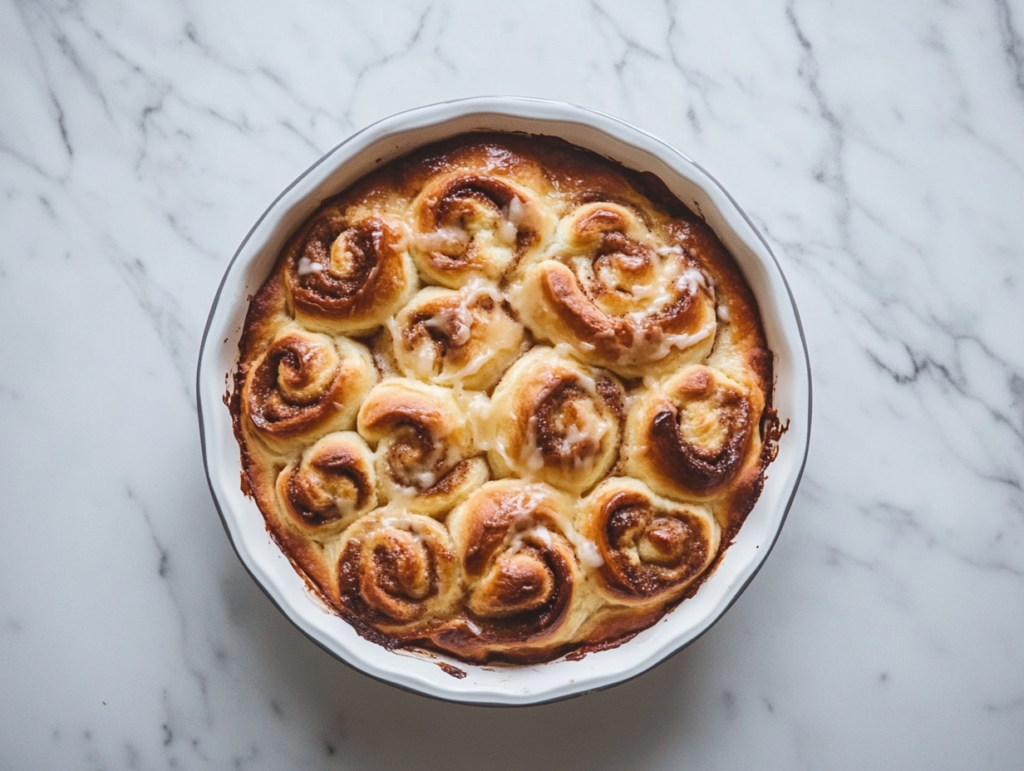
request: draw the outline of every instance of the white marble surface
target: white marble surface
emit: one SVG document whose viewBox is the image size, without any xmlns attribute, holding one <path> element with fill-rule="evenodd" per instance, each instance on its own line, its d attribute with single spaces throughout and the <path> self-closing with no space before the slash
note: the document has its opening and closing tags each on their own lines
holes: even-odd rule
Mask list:
<svg viewBox="0 0 1024 771">
<path fill-rule="evenodd" d="M 557 0 L 479 3 L 28 2 L 1 0 L 0 16 L 0 451 L 5 535 L 0 542 L 0 768 L 703 769 L 1020 769 L 1024 755 L 1024 7 L 1020 0 L 618 3 Z M 627 685 L 564 703 L 515 711 L 446 705 L 378 684 L 334 661 L 295 630 L 251 581 L 229 546 L 207 489 L 199 453 L 193 378 L 202 328 L 221 273 L 251 224 L 285 185 L 348 133 L 397 110 L 447 98 L 492 93 L 538 95 L 602 109 L 648 129 L 694 156 L 731 190 L 776 248 L 802 311 L 815 376 L 815 424 L 808 470 L 777 548 L 750 588 L 712 632 L 665 664 Z"/>
</svg>

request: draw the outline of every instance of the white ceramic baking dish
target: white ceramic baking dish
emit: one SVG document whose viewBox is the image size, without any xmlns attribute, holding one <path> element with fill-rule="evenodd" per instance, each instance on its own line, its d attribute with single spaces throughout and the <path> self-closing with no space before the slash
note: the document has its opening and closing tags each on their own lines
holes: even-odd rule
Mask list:
<svg viewBox="0 0 1024 771">
<path fill-rule="evenodd" d="M 209 484 L 229 538 L 246 568 L 275 604 L 311 639 L 341 660 L 375 678 L 406 689 L 447 700 L 488 705 L 526 705 L 561 699 L 614 685 L 641 674 L 694 641 L 722 616 L 756 574 L 777 538 L 800 481 L 809 442 L 811 399 L 809 364 L 797 309 L 780 267 L 765 241 L 726 190 L 692 159 L 644 131 L 602 113 L 562 103 L 527 98 L 483 97 L 436 104 L 393 115 L 360 131 L 334 148 L 284 190 L 254 225 L 234 255 L 213 302 L 201 349 L 196 382 L 202 448 Z M 763 493 L 719 566 L 697 593 L 651 627 L 617 648 L 589 654 L 577 661 L 561 660 L 523 667 L 470 665 L 432 653 L 409 651 L 392 652 L 359 636 L 346 621 L 326 611 L 270 538 L 257 505 L 240 490 L 240 455 L 223 395 L 237 363 L 238 343 L 249 300 L 267 277 L 287 238 L 320 204 L 380 164 L 425 144 L 475 129 L 554 135 L 613 159 L 635 170 L 654 172 L 687 206 L 700 213 L 735 257 L 759 303 L 769 344 L 775 355 L 774 405 L 789 428 L 780 441 L 778 457 L 769 469 Z M 438 663 L 458 667 L 466 676 L 454 677 Z"/>
</svg>

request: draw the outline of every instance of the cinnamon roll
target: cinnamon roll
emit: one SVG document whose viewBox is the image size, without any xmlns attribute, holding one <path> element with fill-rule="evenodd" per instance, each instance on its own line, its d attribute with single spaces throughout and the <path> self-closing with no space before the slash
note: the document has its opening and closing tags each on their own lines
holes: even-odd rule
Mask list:
<svg viewBox="0 0 1024 771">
<path fill-rule="evenodd" d="M 715 497 L 733 480 L 744 465 L 756 461 L 758 447 L 752 447 L 764 404 L 759 392 L 752 392 L 713 368 L 695 364 L 654 387 L 639 397 L 628 417 L 624 452 L 627 472 L 631 475 L 646 480 L 654 490 L 665 496 L 686 500 L 700 500 Z"/>
<path fill-rule="evenodd" d="M 596 571 L 601 592 L 612 600 L 633 605 L 654 605 L 676 599 L 707 570 L 717 554 L 720 540 L 720 528 L 708 508 L 699 504 L 685 504 L 659 497 L 640 481 L 628 478 L 613 478 L 603 481 L 582 503 L 578 524 L 581 534 L 596 544 L 602 562 Z"/>
<path fill-rule="evenodd" d="M 332 207 L 318 213 L 291 242 L 284 254 L 284 277 L 295 318 L 308 328 L 338 334 L 360 335 L 371 332 L 402 306 L 416 289 L 417 275 L 398 227 L 381 216 L 369 216 L 353 222 L 338 208 Z"/>
<path fill-rule="evenodd" d="M 309 437 L 352 427 L 361 402 L 377 378 L 369 353 L 364 346 L 345 338 L 333 338 L 324 334 L 309 332 L 296 325 L 288 325 L 281 330 L 249 368 L 242 391 L 243 412 L 259 437 L 272 447 L 282 449 L 301 445 Z"/>
<path fill-rule="evenodd" d="M 427 185 L 413 205 L 414 233 L 411 242 L 413 258 L 427 280 L 451 288 L 459 288 L 475 278 L 498 281 L 517 255 L 538 241 L 541 216 L 534 193 L 506 178 L 487 173 L 460 171 L 439 177 Z"/>
<path fill-rule="evenodd" d="M 376 507 L 377 499 L 373 454 L 360 436 L 352 431 L 326 435 L 302 453 L 301 457 L 284 468 L 278 477 L 277 492 L 281 507 L 291 524 L 313 535 L 325 536 L 340 532 L 353 521 Z"/>
<path fill-rule="evenodd" d="M 448 517 L 448 526 L 467 587 L 463 624 L 452 626 L 437 640 L 438 645 L 469 659 L 487 659 L 499 653 L 513 656 L 541 648 L 554 649 L 569 640 L 583 618 L 575 600 L 582 580 L 579 560 L 566 532 L 572 532 L 572 499 L 547 485 L 516 480 L 502 480 L 488 483 L 476 491 Z"/>
<path fill-rule="evenodd" d="M 389 326 L 393 340 L 395 358 L 399 367 L 406 376 L 445 386 L 462 387 L 473 390 L 488 390 L 494 385 L 508 366 L 523 350 L 525 343 L 524 329 L 510 314 L 502 294 L 495 285 L 474 280 L 458 291 L 430 287 L 420 290 Z"/>
<path fill-rule="evenodd" d="M 625 205 L 603 201 L 583 204 L 560 222 L 554 243 L 546 251 L 543 259 L 525 267 L 516 294 L 525 324 L 541 339 L 571 345 L 584 361 L 630 377 L 667 372 L 686 362 L 706 358 L 715 340 L 716 316 L 714 291 L 698 263 L 687 254 L 684 243 L 677 242 L 683 231 L 666 226 L 651 230 L 639 212 Z"/>
<path fill-rule="evenodd" d="M 578 494 L 594 485 L 614 464 L 618 451 L 624 407 L 624 393 L 621 383 L 613 376 L 582 364 L 560 350 L 537 346 L 509 369 L 493 393 L 489 425 L 489 459 L 498 476 L 515 475 L 539 480 Z"/>
<path fill-rule="evenodd" d="M 772 362 L 754 295 L 713 230 L 658 181 L 552 137 L 470 133 L 422 148 L 378 168 L 320 206 L 287 243 L 274 269 L 249 303 L 230 402 L 241 451 L 244 491 L 255 499 L 272 537 L 314 593 L 365 636 L 387 646 L 421 646 L 474 662 L 538 662 L 624 641 L 700 589 L 757 501 L 781 429 L 771 408 Z"/>
<path fill-rule="evenodd" d="M 421 513 L 442 514 L 489 478 L 487 464 L 474 447 L 472 429 L 450 390 L 402 378 L 395 378 L 384 381 L 371 391 L 359 411 L 358 432 L 376 446 L 376 466 L 380 493 L 387 500 L 398 501 L 409 510 Z"/>
<path fill-rule="evenodd" d="M 425 633 L 430 627 L 441 624 L 454 613 L 461 596 L 461 587 L 457 560 L 446 528 L 434 519 L 393 507 L 385 507 L 359 519 L 345 532 L 340 544 L 337 568 L 339 601 L 343 609 L 361 622 L 382 633 L 396 635 L 400 639 Z"/>
</svg>

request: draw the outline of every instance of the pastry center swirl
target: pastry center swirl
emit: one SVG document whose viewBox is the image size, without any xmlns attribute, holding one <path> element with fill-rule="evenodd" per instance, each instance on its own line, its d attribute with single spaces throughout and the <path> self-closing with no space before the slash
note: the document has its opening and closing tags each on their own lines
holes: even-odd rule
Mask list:
<svg viewBox="0 0 1024 771">
<path fill-rule="evenodd" d="M 390 234 L 386 231 L 382 222 L 373 220 L 348 229 L 340 216 L 324 217 L 310 233 L 296 263 L 299 284 L 311 294 L 325 297 L 348 298 L 362 292 L 372 274 L 379 270 L 380 254 L 387 248 Z"/>
<path fill-rule="evenodd" d="M 542 398 L 537 406 L 535 416 L 531 418 L 531 427 L 541 458 L 528 458 L 528 463 L 550 463 L 565 468 L 582 468 L 591 466 L 601 446 L 601 439 L 611 428 L 610 421 L 599 413 L 594 403 L 594 394 L 589 393 L 574 381 L 560 383 Z"/>
<path fill-rule="evenodd" d="M 393 434 L 394 439 L 389 445 L 387 451 L 387 460 L 392 476 L 402 485 L 423 490 L 433 487 L 448 470 L 448 458 L 442 441 L 443 437 L 437 437 L 423 425 L 409 423 L 398 426 Z"/>
<path fill-rule="evenodd" d="M 288 488 L 289 496 L 302 517 L 313 523 L 321 523 L 342 517 L 336 503 L 340 500 L 348 501 L 355 510 L 364 507 L 371 495 L 372 487 L 367 475 L 355 467 L 351 456 L 344 456 L 324 459 L 315 463 L 312 474 L 295 474 L 291 476 Z"/>
<path fill-rule="evenodd" d="M 515 195 L 507 185 L 497 180 L 481 176 L 462 178 L 453 182 L 440 198 L 435 209 L 434 224 L 438 227 L 459 227 L 464 229 L 470 238 L 485 229 L 492 231 L 503 241 L 515 242 L 515 230 L 501 227 L 502 221 L 509 222 L 501 216 L 504 209 L 507 218 L 507 208 Z M 457 256 L 458 251 L 450 248 L 437 250 L 450 256 Z"/>
<path fill-rule="evenodd" d="M 338 374 L 338 357 L 333 348 L 295 336 L 280 340 L 259 369 L 257 379 L 260 391 L 267 394 L 265 413 L 270 420 L 281 420 L 290 417 L 300 408 L 314 403 L 323 398 Z"/>
</svg>

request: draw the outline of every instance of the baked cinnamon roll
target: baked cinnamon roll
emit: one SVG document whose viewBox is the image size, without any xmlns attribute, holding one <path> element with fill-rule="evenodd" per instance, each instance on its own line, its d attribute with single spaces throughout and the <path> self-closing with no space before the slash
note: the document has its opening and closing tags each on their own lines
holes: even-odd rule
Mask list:
<svg viewBox="0 0 1024 771">
<path fill-rule="evenodd" d="M 421 634 L 452 616 L 462 595 L 457 561 L 446 528 L 435 520 L 394 507 L 385 507 L 359 519 L 345 532 L 340 544 L 337 568 L 339 599 L 342 608 L 361 622 L 382 633 L 395 635 L 400 639 Z"/>
<path fill-rule="evenodd" d="M 338 533 L 359 517 L 377 507 L 377 496 L 373 454 L 360 436 L 353 432 L 340 432 L 327 435 L 303 452 L 299 460 L 294 461 L 284 468 L 278 477 L 276 488 L 281 507 L 291 524 L 313 535 L 325 536 Z"/>
<path fill-rule="evenodd" d="M 604 481 L 582 502 L 578 523 L 580 533 L 596 544 L 602 562 L 596 571 L 600 591 L 614 601 L 638 606 L 662 604 L 677 598 L 704 573 L 717 555 L 720 539 L 720 528 L 708 508 L 698 504 L 685 504 L 659 497 L 641 482 L 628 478 L 612 478 Z"/>
<path fill-rule="evenodd" d="M 546 482 L 567 491 L 578 493 L 589 488 L 607 473 L 616 460 L 621 433 L 624 399 L 623 387 L 615 377 L 582 364 L 560 350 L 537 346 L 510 368 L 494 391 L 488 433 L 489 459 L 498 476 L 514 475 Z"/>
<path fill-rule="evenodd" d="M 320 212 L 303 228 L 286 249 L 284 257 L 284 276 L 290 302 L 295 318 L 308 328 L 335 334 L 361 335 L 371 332 L 403 305 L 417 287 L 417 275 L 398 227 L 381 216 L 370 216 L 351 222 L 340 209 L 332 207 Z"/>
<path fill-rule="evenodd" d="M 573 500 L 549 486 L 517 480 L 502 480 L 488 483 L 476 491 L 448 517 L 448 526 L 467 589 L 464 605 L 464 623 L 447 629 L 437 644 L 466 658 L 484 660 L 499 653 L 507 656 L 541 648 L 554 649 L 569 639 L 583 618 L 574 601 L 581 582 L 581 570 L 578 557 L 566 533 L 572 531 Z"/>
<path fill-rule="evenodd" d="M 494 385 L 511 362 L 522 352 L 526 342 L 523 328 L 510 314 L 502 294 L 495 285 L 475 280 L 457 291 L 428 287 L 416 294 L 389 326 L 393 340 L 394 356 L 399 367 L 406 376 L 444 386 L 465 388 L 473 390 L 488 390 Z"/>
<path fill-rule="evenodd" d="M 521 284 L 516 287 L 517 302 L 527 326 L 538 338 L 572 346 L 584 361 L 630 377 L 663 373 L 690 361 L 699 361 L 707 355 L 713 345 L 716 326 L 715 295 L 705 275 L 678 240 L 682 232 L 665 225 L 652 232 L 639 212 L 628 206 L 609 202 L 592 202 L 581 205 L 560 222 L 554 243 L 545 250 L 543 259 L 523 267 Z"/>
<path fill-rule="evenodd" d="M 541 218 L 534 193 L 506 178 L 482 172 L 460 171 L 437 178 L 428 184 L 413 205 L 414 233 L 411 240 L 411 250 L 418 267 L 429 281 L 451 288 L 458 288 L 475 279 L 499 280 L 517 255 L 537 242 Z"/>
<path fill-rule="evenodd" d="M 533 663 L 616 643 L 652 624 L 693 593 L 710 574 L 757 500 L 781 430 L 771 408 L 772 362 L 754 295 L 713 230 L 658 181 L 551 137 L 471 133 L 429 146 L 381 166 L 323 204 L 293 236 L 248 307 L 230 402 L 241 451 L 244 491 L 256 500 L 271 536 L 314 592 L 365 636 L 388 646 L 422 646 L 473 662 Z"/>
<path fill-rule="evenodd" d="M 377 378 L 369 353 L 365 347 L 351 340 L 309 332 L 296 325 L 286 325 L 250 366 L 243 386 L 242 401 L 243 413 L 262 440 L 275 449 L 286 449 L 302 445 L 311 437 L 352 427 L 361 402 Z"/>
<path fill-rule="evenodd" d="M 376 464 L 379 491 L 386 500 L 397 501 L 410 511 L 432 514 L 443 514 L 489 478 L 489 469 L 474 447 L 472 429 L 450 390 L 403 378 L 395 378 L 384 381 L 372 390 L 361 407 L 358 417 L 358 432 L 376 447 Z"/>
<path fill-rule="evenodd" d="M 733 381 L 718 370 L 704 365 L 694 365 L 651 388 L 637 400 L 628 417 L 624 450 L 627 474 L 646 480 L 653 489 L 663 495 L 684 500 L 700 500 L 715 497 L 733 480 L 744 465 L 757 461 L 757 447 L 753 447 L 763 406 L 763 397 Z"/>
</svg>

